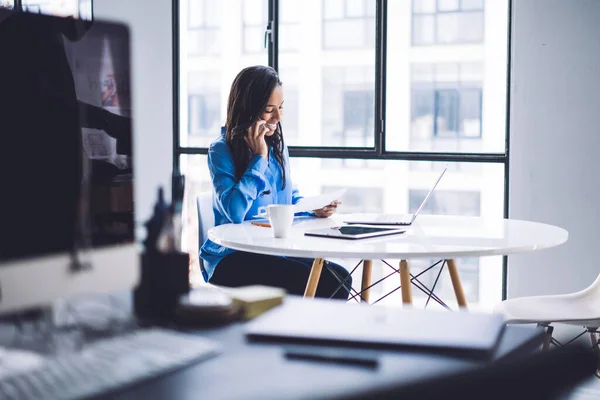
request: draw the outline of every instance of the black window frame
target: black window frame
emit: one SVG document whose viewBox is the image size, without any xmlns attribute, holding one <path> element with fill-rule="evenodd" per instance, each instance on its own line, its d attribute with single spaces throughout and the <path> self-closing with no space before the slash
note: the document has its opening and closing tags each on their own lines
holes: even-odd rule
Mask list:
<svg viewBox="0 0 600 400">
<path fill-rule="evenodd" d="M 511 39 L 513 0 L 508 0 L 507 67 L 506 89 L 507 93 L 506 110 L 505 147 L 504 152 L 494 153 L 433 152 L 391 151 L 386 149 L 386 110 L 385 106 L 386 92 L 387 12 L 389 0 L 376 0 L 375 27 L 376 31 L 375 56 L 375 91 L 374 146 L 354 148 L 311 146 L 289 146 L 290 157 L 349 159 L 445 162 L 488 163 L 504 165 L 504 218 L 509 218 L 509 164 L 510 142 L 509 129 L 510 125 Z M 208 147 L 182 147 L 180 141 L 180 120 L 179 87 L 180 83 L 179 6 L 179 0 L 172 0 L 173 72 L 173 171 L 179 173 L 180 155 L 208 155 Z M 268 64 L 278 71 L 278 58 L 279 0 L 268 0 L 269 4 L 266 38 L 266 44 L 268 52 Z M 507 256 L 503 256 L 502 288 L 502 300 L 507 298 Z"/>
</svg>

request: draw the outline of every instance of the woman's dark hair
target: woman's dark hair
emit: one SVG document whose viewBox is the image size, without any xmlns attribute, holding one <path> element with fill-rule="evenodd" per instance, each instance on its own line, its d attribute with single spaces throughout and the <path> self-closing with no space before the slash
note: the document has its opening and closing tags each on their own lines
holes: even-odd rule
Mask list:
<svg viewBox="0 0 600 400">
<path fill-rule="evenodd" d="M 282 84 L 277 73 L 273 68 L 265 66 L 251 66 L 243 69 L 237 76 L 232 85 L 228 99 L 226 129 L 226 141 L 232 153 L 237 176 L 239 180 L 245 172 L 252 156 L 251 150 L 244 140 L 248 128 L 254 124 L 262 115 L 268 103 L 270 97 L 274 89 Z M 276 131 L 270 136 L 265 136 L 265 140 L 272 150 L 274 156 L 282 171 L 283 182 L 282 189 L 286 186 L 284 152 L 284 143 L 281 124 L 278 123 Z"/>
</svg>

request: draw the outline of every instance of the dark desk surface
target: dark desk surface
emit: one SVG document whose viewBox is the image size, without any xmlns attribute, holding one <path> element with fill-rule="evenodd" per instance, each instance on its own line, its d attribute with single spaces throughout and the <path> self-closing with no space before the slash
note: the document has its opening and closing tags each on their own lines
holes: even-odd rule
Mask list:
<svg viewBox="0 0 600 400">
<path fill-rule="evenodd" d="M 482 362 L 456 357 L 421 352 L 353 349 L 347 351 L 372 352 L 379 358 L 379 367 L 375 369 L 351 365 L 334 364 L 311 361 L 287 360 L 284 356 L 284 351 L 293 345 L 249 342 L 245 339 L 243 323 L 236 323 L 228 326 L 194 331 L 198 336 L 214 339 L 222 344 L 224 350 L 220 355 L 165 376 L 148 381 L 106 397 L 112 399 L 260 399 L 311 399 L 340 395 L 392 383 L 413 382 L 478 366 Z M 540 346 L 543 339 L 542 329 L 526 327 L 508 327 L 504 333 L 499 347 L 493 358 L 497 360 L 528 354 Z M 302 345 L 312 348 L 316 346 Z"/>
</svg>

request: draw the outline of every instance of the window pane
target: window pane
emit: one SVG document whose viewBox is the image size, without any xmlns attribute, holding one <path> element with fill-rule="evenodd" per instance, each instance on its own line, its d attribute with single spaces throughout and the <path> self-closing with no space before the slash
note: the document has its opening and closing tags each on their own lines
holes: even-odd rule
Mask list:
<svg viewBox="0 0 600 400">
<path fill-rule="evenodd" d="M 346 19 L 348 20 L 332 21 L 325 21 L 324 32 L 324 47 L 327 49 L 334 49 L 364 47 L 371 47 L 375 44 L 367 38 L 367 20 L 363 19 Z"/>
<path fill-rule="evenodd" d="M 203 27 L 205 19 L 204 16 L 204 4 L 205 0 L 189 0 L 189 8 L 188 15 L 189 21 L 188 23 L 190 28 L 194 28 Z"/>
<path fill-rule="evenodd" d="M 438 0 L 438 11 L 455 11 L 459 9 L 459 0 Z"/>
<path fill-rule="evenodd" d="M 344 0 L 323 0 L 324 12 L 324 19 L 340 19 L 344 18 Z"/>
<path fill-rule="evenodd" d="M 300 14 L 302 10 L 301 4 L 301 0 L 280 0 L 280 20 L 283 24 L 292 22 L 298 22 Z"/>
<path fill-rule="evenodd" d="M 461 9 L 464 10 L 478 10 L 483 9 L 484 5 L 484 0 L 461 0 Z"/>
<path fill-rule="evenodd" d="M 470 13 L 465 13 L 461 16 L 460 29 L 460 41 L 465 42 L 481 42 L 483 39 L 483 28 L 484 22 L 483 17 L 483 13 L 475 12 Z"/>
<path fill-rule="evenodd" d="M 267 20 L 268 14 L 267 2 L 264 0 L 242 0 L 243 10 L 243 20 L 245 24 L 250 25 L 262 25 Z"/>
<path fill-rule="evenodd" d="M 441 44 L 456 43 L 461 42 L 460 31 L 460 24 L 462 21 L 462 15 L 458 13 L 451 13 L 447 14 L 437 14 L 437 24 L 436 41 Z"/>
<path fill-rule="evenodd" d="M 424 14 L 415 12 L 424 3 L 415 1 L 410 5 L 405 2 L 388 2 L 388 26 L 386 92 L 386 150 L 399 151 L 434 152 L 503 153 L 505 149 L 506 125 L 506 105 L 508 0 L 495 0 L 486 3 L 485 34 L 491 37 L 484 37 L 484 10 L 463 11 L 462 6 L 466 1 L 458 1 L 459 10 Z M 408 16 L 412 19 L 412 28 L 396 22 Z M 442 6 L 449 8 L 451 2 L 445 2 Z"/>
<path fill-rule="evenodd" d="M 365 4 L 364 0 L 346 0 L 346 17 L 362 17 L 366 15 Z"/>
<path fill-rule="evenodd" d="M 12 9 L 14 6 L 14 0 L 0 0 L 0 8 L 8 8 Z"/>
<path fill-rule="evenodd" d="M 374 68 L 368 67 L 339 68 L 334 67 L 324 67 L 323 72 L 323 119 L 321 145 L 328 146 L 369 147 L 374 145 Z"/>
<path fill-rule="evenodd" d="M 427 15 L 421 16 L 416 16 L 416 14 L 413 18 L 413 23 L 412 38 L 413 44 L 417 45 L 430 44 L 434 43 L 435 39 L 435 17 Z"/>
<path fill-rule="evenodd" d="M 436 0 L 412 0 L 413 8 L 413 12 L 416 13 L 435 13 L 436 11 Z"/>
<path fill-rule="evenodd" d="M 204 21 L 204 25 L 211 27 L 218 27 L 221 18 L 220 14 L 221 12 L 221 8 L 218 1 L 210 0 L 205 0 L 205 9 L 206 13 Z"/>
<path fill-rule="evenodd" d="M 285 102 L 282 123 L 287 144 L 295 146 L 326 146 L 371 147 L 374 143 L 375 56 L 374 51 L 375 33 L 374 18 L 369 16 L 344 18 L 345 3 L 327 0 L 312 0 L 301 3 L 322 4 L 322 8 L 316 7 L 312 9 L 323 13 L 316 16 L 312 13 L 298 13 L 298 23 L 288 25 L 296 25 L 301 41 L 290 51 L 290 29 L 282 24 L 279 63 L 280 76 L 283 84 Z M 291 81 L 294 85 L 291 99 L 297 102 L 293 109 L 292 125 L 289 120 L 292 106 L 288 100 Z M 338 5 L 342 11 L 338 19 L 328 19 Z M 375 1 L 361 0 L 365 11 L 367 6 L 375 7 Z M 315 27 L 317 21 L 323 24 Z"/>
<path fill-rule="evenodd" d="M 226 104 L 232 82 L 241 69 L 250 65 L 266 65 L 268 61 L 267 52 L 264 48 L 264 27 L 262 22 L 267 20 L 267 9 L 263 7 L 267 2 L 263 0 L 203 0 L 181 0 L 180 6 L 180 90 L 179 104 L 180 112 L 179 135 L 180 145 L 184 147 L 207 147 L 220 133 L 220 128 L 226 120 Z M 194 8 L 198 9 L 200 3 L 204 3 L 202 10 L 205 14 L 201 26 L 189 27 L 188 23 L 194 20 L 190 15 Z M 244 21 L 258 21 L 257 25 L 250 25 Z"/>
<path fill-rule="evenodd" d="M 299 24 L 281 24 L 279 32 L 279 47 L 280 51 L 293 52 L 298 51 L 300 44 L 301 37 L 300 26 Z"/>
</svg>

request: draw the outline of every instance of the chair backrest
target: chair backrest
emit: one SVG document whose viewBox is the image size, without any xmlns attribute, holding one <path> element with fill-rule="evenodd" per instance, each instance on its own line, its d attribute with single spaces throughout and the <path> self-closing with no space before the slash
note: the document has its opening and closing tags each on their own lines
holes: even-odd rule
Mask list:
<svg viewBox="0 0 600 400">
<path fill-rule="evenodd" d="M 214 227 L 214 214 L 212 206 L 212 192 L 203 192 L 198 195 L 196 199 L 198 216 L 198 229 L 199 249 L 201 248 L 204 242 L 208 238 L 207 234 L 208 230 Z M 200 264 L 202 268 L 202 259 L 200 259 Z"/>
</svg>

